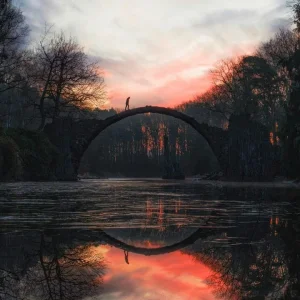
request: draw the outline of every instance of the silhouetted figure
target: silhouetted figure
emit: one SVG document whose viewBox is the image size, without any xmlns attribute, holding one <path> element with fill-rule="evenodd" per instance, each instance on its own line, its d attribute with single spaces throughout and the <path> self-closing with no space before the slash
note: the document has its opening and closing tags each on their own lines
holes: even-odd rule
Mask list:
<svg viewBox="0 0 300 300">
<path fill-rule="evenodd" d="M 126 252 L 124 249 L 125 259 L 126 263 L 129 264 L 128 255 L 129 254 L 127 250 Z"/>
<path fill-rule="evenodd" d="M 127 107 L 129 111 L 129 101 L 130 97 L 129 96 L 126 100 L 126 104 L 125 109 L 125 111 Z"/>
</svg>

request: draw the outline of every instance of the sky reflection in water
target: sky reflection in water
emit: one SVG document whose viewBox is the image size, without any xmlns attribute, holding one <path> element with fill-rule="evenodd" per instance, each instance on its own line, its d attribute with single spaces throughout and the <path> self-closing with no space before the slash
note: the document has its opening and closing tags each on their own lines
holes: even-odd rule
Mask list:
<svg viewBox="0 0 300 300">
<path fill-rule="evenodd" d="M 259 297 L 263 299 L 280 299 L 284 293 L 294 300 L 299 296 L 299 228 L 299 190 L 292 189 L 256 188 L 251 187 L 233 188 L 200 185 L 190 182 L 181 183 L 158 181 L 93 180 L 74 183 L 21 183 L 0 185 L 1 212 L 0 217 L 1 228 L 0 267 L 0 295 L 7 299 L 28 299 L 33 296 L 37 299 L 205 299 L 245 299 Z M 148 248 L 160 248 L 155 253 Z M 76 286 L 80 286 L 80 292 L 75 293 Z M 31 287 L 31 291 L 25 290 L 24 285 Z"/>
</svg>

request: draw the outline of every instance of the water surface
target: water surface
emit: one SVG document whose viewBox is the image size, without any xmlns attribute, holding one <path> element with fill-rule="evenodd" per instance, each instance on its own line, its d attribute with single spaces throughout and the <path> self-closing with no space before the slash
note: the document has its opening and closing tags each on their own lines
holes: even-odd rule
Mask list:
<svg viewBox="0 0 300 300">
<path fill-rule="evenodd" d="M 0 299 L 182 299 L 300 299 L 300 212 L 300 189 L 269 186 L 228 186 L 196 183 L 191 181 L 133 180 L 85 180 L 75 183 L 9 183 L 0 185 Z"/>
</svg>

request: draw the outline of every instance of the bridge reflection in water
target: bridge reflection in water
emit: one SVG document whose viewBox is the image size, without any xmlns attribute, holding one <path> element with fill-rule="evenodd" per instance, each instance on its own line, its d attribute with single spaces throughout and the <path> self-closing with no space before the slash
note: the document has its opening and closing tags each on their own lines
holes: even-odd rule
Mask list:
<svg viewBox="0 0 300 300">
<path fill-rule="evenodd" d="M 2 202 L 0 244 L 0 299 L 135 299 L 228 299 L 262 299 L 268 296 L 272 299 L 296 299 L 300 295 L 299 224 L 299 191 L 262 190 L 246 189 L 241 193 L 236 189 L 224 189 L 218 191 L 226 201 L 216 200 L 218 196 L 214 191 L 209 197 L 206 193 L 201 206 L 192 199 L 192 193 L 197 194 L 193 185 L 190 192 L 186 189 L 184 194 L 177 186 L 176 197 L 165 187 L 160 189 L 157 197 L 140 194 L 139 206 L 132 204 L 132 199 L 127 194 L 124 207 L 120 202 L 103 203 L 99 210 L 99 194 L 90 196 L 86 202 L 67 199 L 58 209 L 54 198 L 40 203 L 33 198 L 43 199 L 41 194 L 12 192 L 10 200 Z M 98 218 L 107 218 L 107 214 L 111 215 L 115 212 L 112 220 L 107 221 L 105 228 L 100 229 Z M 128 193 L 128 185 L 122 183 L 123 194 Z M 64 192 L 56 193 L 62 199 L 67 185 L 62 185 Z M 190 197 L 179 196 L 190 193 Z M 241 200 L 246 195 L 250 198 Z M 24 201 L 29 196 L 30 202 Z M 113 226 L 118 219 L 118 226 Z"/>
</svg>

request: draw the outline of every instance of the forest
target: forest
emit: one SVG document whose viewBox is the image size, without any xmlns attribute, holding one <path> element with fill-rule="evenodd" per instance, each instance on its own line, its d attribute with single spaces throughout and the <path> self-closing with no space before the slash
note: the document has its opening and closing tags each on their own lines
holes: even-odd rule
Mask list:
<svg viewBox="0 0 300 300">
<path fill-rule="evenodd" d="M 2 3 L 0 14 L 0 180 L 23 179 L 39 180 L 51 178 L 50 169 L 56 149 L 47 140 L 43 132 L 45 125 L 63 117 L 70 117 L 75 120 L 95 118 L 103 119 L 119 112 L 117 108 L 106 108 L 107 96 L 104 74 L 101 70 L 101 63 L 86 53 L 84 48 L 72 37 L 63 32 L 56 31 L 55 26 L 46 25 L 42 34 L 37 41 L 29 41 L 30 29 L 27 24 L 23 12 L 10 1 Z M 230 57 L 217 63 L 211 70 L 212 80 L 210 89 L 174 108 L 194 118 L 199 122 L 227 130 L 230 126 L 230 121 L 236 116 L 241 116 L 264 127 L 268 135 L 269 142 L 276 151 L 280 165 L 274 175 L 295 179 L 300 178 L 300 0 L 290 5 L 293 22 L 291 28 L 282 28 L 273 36 L 259 45 L 251 56 Z M 143 177 L 161 177 L 164 157 L 163 137 L 168 134 L 171 155 L 180 165 L 186 176 L 190 176 L 215 172 L 219 171 L 219 164 L 214 154 L 204 139 L 195 130 L 184 123 L 172 118 L 154 114 L 146 114 L 126 119 L 108 128 L 96 138 L 86 152 L 81 163 L 80 170 L 81 176 L 112 177 L 116 176 Z"/>
</svg>

